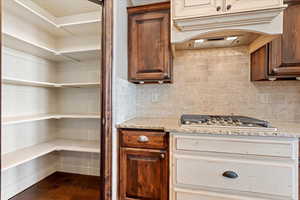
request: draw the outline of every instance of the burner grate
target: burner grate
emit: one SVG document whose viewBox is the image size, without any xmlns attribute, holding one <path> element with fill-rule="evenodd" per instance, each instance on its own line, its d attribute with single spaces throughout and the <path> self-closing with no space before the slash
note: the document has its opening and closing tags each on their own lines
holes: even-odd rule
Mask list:
<svg viewBox="0 0 300 200">
<path fill-rule="evenodd" d="M 245 127 L 260 127 L 271 128 L 270 123 L 266 121 L 253 118 L 244 116 L 233 116 L 213 115 L 182 115 L 181 118 L 181 124 L 184 125 L 211 125 L 224 126 Z"/>
</svg>

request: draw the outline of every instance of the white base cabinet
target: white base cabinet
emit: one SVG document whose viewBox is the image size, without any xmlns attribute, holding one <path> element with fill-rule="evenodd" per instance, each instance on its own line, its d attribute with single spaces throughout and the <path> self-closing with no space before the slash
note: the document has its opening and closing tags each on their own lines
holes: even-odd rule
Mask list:
<svg viewBox="0 0 300 200">
<path fill-rule="evenodd" d="M 171 135 L 171 167 L 170 192 L 171 200 L 212 200 L 259 199 L 298 200 L 298 139 L 294 138 L 249 137 L 231 136 L 206 136 L 198 134 L 181 134 L 175 133 Z M 266 145 L 264 151 L 262 145 Z"/>
</svg>

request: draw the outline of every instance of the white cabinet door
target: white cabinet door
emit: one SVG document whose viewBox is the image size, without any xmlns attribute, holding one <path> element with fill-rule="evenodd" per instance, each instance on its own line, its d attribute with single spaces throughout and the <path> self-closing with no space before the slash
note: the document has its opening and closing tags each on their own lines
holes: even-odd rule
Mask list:
<svg viewBox="0 0 300 200">
<path fill-rule="evenodd" d="M 240 12 L 256 10 L 267 9 L 275 7 L 282 7 L 283 5 L 283 0 L 226 0 L 225 11 L 228 12 Z"/>
<path fill-rule="evenodd" d="M 196 16 L 198 17 L 203 16 L 207 16 L 221 14 L 223 9 L 224 0 L 172 0 L 172 7 L 174 10 L 173 17 L 176 18 L 183 18 Z"/>
</svg>

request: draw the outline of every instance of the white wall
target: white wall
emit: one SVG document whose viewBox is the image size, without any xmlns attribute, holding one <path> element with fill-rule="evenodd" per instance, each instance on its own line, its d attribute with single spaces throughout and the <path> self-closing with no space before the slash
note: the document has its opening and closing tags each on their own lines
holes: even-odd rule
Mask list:
<svg viewBox="0 0 300 200">
<path fill-rule="evenodd" d="M 129 119 L 135 117 L 136 111 L 136 86 L 132 84 L 127 81 L 127 41 L 127 1 L 123 0 L 122 1 L 116 0 L 114 2 L 114 45 L 113 78 L 113 128 L 117 124 Z M 117 161 L 118 160 L 117 141 L 118 139 L 116 129 L 113 129 L 113 184 L 113 199 L 116 200 L 117 198 L 117 188 L 118 184 L 117 169 L 118 164 Z"/>
</svg>

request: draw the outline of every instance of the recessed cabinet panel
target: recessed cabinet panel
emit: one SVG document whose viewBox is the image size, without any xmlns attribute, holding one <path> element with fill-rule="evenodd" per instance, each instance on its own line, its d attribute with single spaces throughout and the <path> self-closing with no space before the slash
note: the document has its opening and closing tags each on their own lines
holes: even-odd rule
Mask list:
<svg viewBox="0 0 300 200">
<path fill-rule="evenodd" d="M 188 17 L 191 16 L 205 16 L 219 14 L 221 11 L 221 7 L 223 4 L 223 0 L 184 0 L 186 1 L 180 0 L 173 0 L 174 2 L 174 9 L 175 13 L 174 14 L 174 18 Z"/>
<path fill-rule="evenodd" d="M 164 60 L 163 56 L 164 56 L 163 52 L 164 46 L 163 42 L 164 38 L 162 38 L 165 33 L 166 29 L 161 28 L 167 23 L 163 21 L 168 19 L 166 19 L 163 14 L 152 14 L 152 13 L 145 16 L 136 16 L 132 18 L 133 22 L 133 26 L 132 29 L 136 37 L 134 47 L 137 57 L 136 61 L 137 69 L 136 73 L 137 77 L 146 78 L 142 75 L 145 73 L 153 73 L 151 74 L 157 73 L 157 78 L 162 78 L 164 70 Z"/>
<path fill-rule="evenodd" d="M 266 80 L 268 77 L 268 67 L 269 61 L 268 63 L 269 56 L 268 58 L 269 49 L 269 45 L 265 45 L 257 50 L 251 54 L 251 81 L 259 81 Z"/>
<path fill-rule="evenodd" d="M 131 8 L 128 9 L 129 15 L 129 81 L 135 82 L 148 81 L 162 81 L 171 79 L 171 75 L 170 30 L 170 14 L 169 3 L 164 3 L 163 6 L 158 5 L 154 8 L 148 8 L 148 6 L 144 6 Z"/>
<path fill-rule="evenodd" d="M 294 5 L 289 7 L 284 13 L 284 30 L 282 38 L 283 42 L 283 48 L 282 46 L 283 52 L 283 63 L 290 64 L 297 64 L 300 68 L 300 1 L 298 1 L 298 5 Z M 300 75 L 300 70 L 299 73 Z"/>
<path fill-rule="evenodd" d="M 168 174 L 167 172 L 168 168 L 168 164 L 167 153 L 160 151 L 152 151 L 140 149 L 130 150 L 131 149 L 121 148 L 121 157 L 120 164 L 121 168 L 120 175 L 120 196 L 120 200 L 135 199 L 166 200 L 167 194 L 167 186 Z"/>
<path fill-rule="evenodd" d="M 268 8 L 281 6 L 283 4 L 283 0 L 250 0 L 252 1 L 246 0 L 226 0 L 226 4 L 225 9 L 227 12 L 239 12 L 255 10 L 263 9 Z"/>
</svg>

